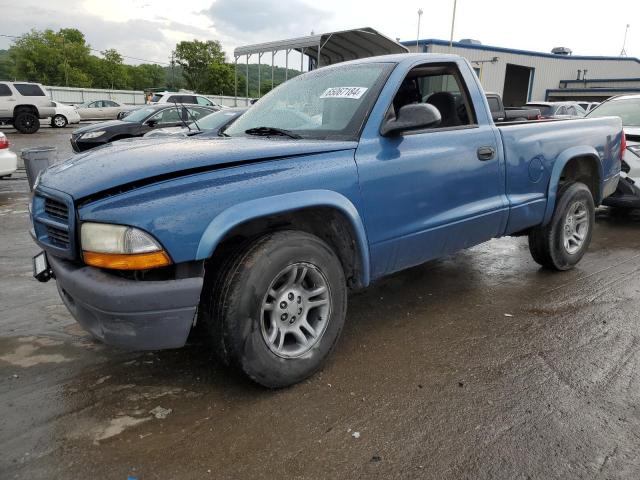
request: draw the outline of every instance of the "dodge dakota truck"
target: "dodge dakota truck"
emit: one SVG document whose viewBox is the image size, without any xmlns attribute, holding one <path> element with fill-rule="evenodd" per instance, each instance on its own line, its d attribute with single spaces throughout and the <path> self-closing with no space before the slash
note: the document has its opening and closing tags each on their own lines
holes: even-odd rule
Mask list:
<svg viewBox="0 0 640 480">
<path fill-rule="evenodd" d="M 623 133 L 619 117 L 522 123 L 495 127 L 485 95 L 469 63 L 460 57 L 434 54 L 405 54 L 370 58 L 328 66 L 291 79 L 269 93 L 217 137 L 135 141 L 101 147 L 48 168 L 38 177 L 31 205 L 32 236 L 43 251 L 34 257 L 34 274 L 41 282 L 54 277 L 62 300 L 79 323 L 95 337 L 108 344 L 133 349 L 163 349 L 183 346 L 192 330 L 201 331 L 221 360 L 261 385 L 274 388 L 295 384 L 318 370 L 335 345 L 346 319 L 348 290 L 359 289 L 384 276 L 504 235 L 528 235 L 531 255 L 544 268 L 566 271 L 578 263 L 588 248 L 594 227 L 594 208 L 616 189 L 620 170 Z"/>
</svg>

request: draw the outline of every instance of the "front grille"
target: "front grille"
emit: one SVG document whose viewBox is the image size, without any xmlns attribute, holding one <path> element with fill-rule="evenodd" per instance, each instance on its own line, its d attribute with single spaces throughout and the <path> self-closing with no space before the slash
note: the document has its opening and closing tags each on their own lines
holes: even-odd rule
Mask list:
<svg viewBox="0 0 640 480">
<path fill-rule="evenodd" d="M 55 227 L 47 226 L 46 229 L 48 238 L 53 245 L 65 249 L 69 247 L 69 233 L 61 229 Z"/>
<path fill-rule="evenodd" d="M 76 248 L 75 227 L 76 221 L 72 198 L 66 194 L 39 186 L 33 198 L 32 209 L 33 232 L 38 242 L 44 250 L 55 256 L 70 259 L 76 259 Z"/>
<path fill-rule="evenodd" d="M 53 217 L 61 219 L 66 221 L 68 218 L 68 208 L 66 204 L 50 198 L 45 198 L 44 207 L 45 212 Z"/>
</svg>

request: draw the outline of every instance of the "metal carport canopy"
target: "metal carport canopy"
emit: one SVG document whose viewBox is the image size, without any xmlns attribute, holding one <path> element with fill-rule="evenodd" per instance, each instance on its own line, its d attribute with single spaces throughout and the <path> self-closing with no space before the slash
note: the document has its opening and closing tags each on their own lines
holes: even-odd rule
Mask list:
<svg viewBox="0 0 640 480">
<path fill-rule="evenodd" d="M 362 28 L 314 35 L 239 47 L 234 50 L 234 55 L 236 59 L 241 56 L 273 52 L 284 50 L 288 51 L 295 50 L 308 56 L 315 60 L 317 66 L 324 66 L 344 61 L 380 55 L 403 53 L 409 52 L 406 47 L 380 33 L 371 27 Z"/>
</svg>

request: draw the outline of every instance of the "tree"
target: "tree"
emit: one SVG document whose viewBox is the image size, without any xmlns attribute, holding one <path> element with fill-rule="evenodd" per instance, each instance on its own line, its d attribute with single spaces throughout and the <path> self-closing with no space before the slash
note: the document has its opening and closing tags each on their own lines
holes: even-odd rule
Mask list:
<svg viewBox="0 0 640 480">
<path fill-rule="evenodd" d="M 102 64 L 104 75 L 108 80 L 108 86 L 105 88 L 118 89 L 128 88 L 128 81 L 127 72 L 123 62 L 123 57 L 114 49 L 108 49 L 100 53 L 103 55 Z"/>
<path fill-rule="evenodd" d="M 225 55 L 219 42 L 210 40 L 205 42 L 195 40 L 193 41 L 182 41 L 176 45 L 174 53 L 175 62 L 182 68 L 182 73 L 186 83 L 187 88 L 194 90 L 201 93 L 207 93 L 205 90 L 215 89 L 220 90 L 220 85 L 215 82 L 222 81 L 224 85 L 226 74 L 225 69 L 219 69 L 215 66 L 225 65 Z"/>
<path fill-rule="evenodd" d="M 166 84 L 166 77 L 165 70 L 161 66 L 153 64 L 142 64 L 135 66 L 128 66 L 128 70 L 129 88 L 136 90 L 143 90 L 151 88 L 163 88 Z"/>
<path fill-rule="evenodd" d="M 233 65 L 222 63 L 212 63 L 208 68 L 205 86 L 206 93 L 229 95 L 234 95 L 234 69 Z"/>
<path fill-rule="evenodd" d="M 84 36 L 78 29 L 62 29 L 57 32 L 49 29 L 42 31 L 33 30 L 17 39 L 8 51 L 13 67 L 13 76 L 21 79 L 54 85 L 60 85 L 89 86 L 90 78 L 86 71 L 90 56 L 90 48 L 86 43 Z"/>
</svg>

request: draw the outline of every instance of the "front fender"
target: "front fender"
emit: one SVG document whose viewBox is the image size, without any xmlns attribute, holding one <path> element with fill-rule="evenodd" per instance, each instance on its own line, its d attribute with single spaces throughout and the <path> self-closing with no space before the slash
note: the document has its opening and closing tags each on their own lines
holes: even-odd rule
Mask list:
<svg viewBox="0 0 640 480">
<path fill-rule="evenodd" d="M 362 267 L 361 286 L 368 286 L 370 279 L 370 259 L 368 243 L 363 222 L 356 208 L 348 198 L 336 192 L 328 190 L 306 190 L 283 194 L 247 201 L 230 207 L 218 214 L 209 224 L 205 230 L 198 245 L 196 259 L 200 260 L 209 258 L 227 233 L 236 227 L 249 221 L 265 217 L 270 215 L 279 214 L 310 207 L 332 207 L 344 214 L 352 226 L 355 236 Z"/>
<path fill-rule="evenodd" d="M 592 157 L 597 166 L 599 174 L 598 185 L 599 183 L 598 198 L 593 198 L 597 205 L 602 201 L 603 182 L 604 178 L 602 164 L 597 151 L 593 146 L 583 145 L 569 148 L 560 153 L 555 162 L 550 177 L 547 195 L 547 204 L 544 217 L 542 224 L 545 225 L 549 223 L 553 214 L 557 197 L 558 187 L 563 170 L 569 161 L 577 157 Z"/>
</svg>

